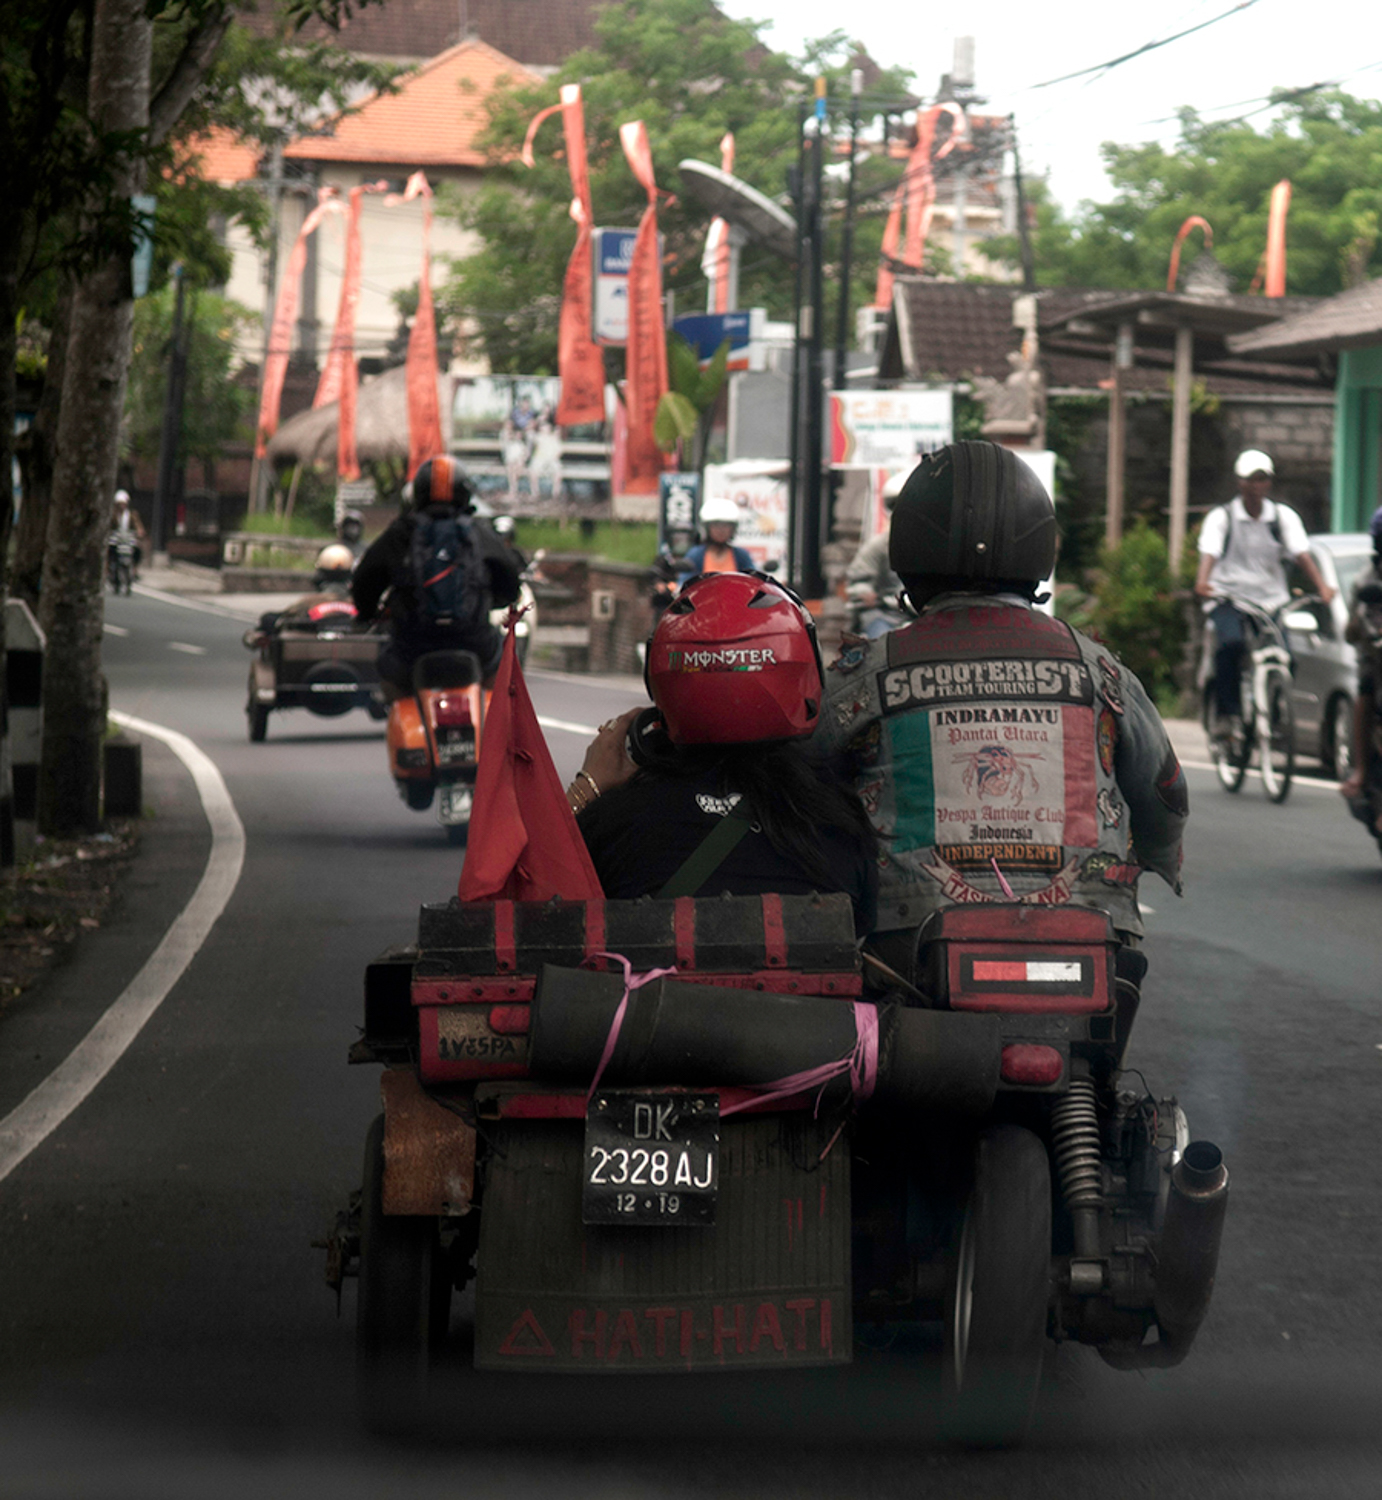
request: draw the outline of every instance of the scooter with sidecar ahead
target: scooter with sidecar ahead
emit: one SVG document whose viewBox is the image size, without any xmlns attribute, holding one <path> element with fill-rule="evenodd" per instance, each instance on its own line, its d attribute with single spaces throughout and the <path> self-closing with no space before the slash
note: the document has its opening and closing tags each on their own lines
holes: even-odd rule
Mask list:
<svg viewBox="0 0 1382 1500">
<path fill-rule="evenodd" d="M 1175 1364 L 1186 1354 L 1209 1305 L 1227 1196 L 1227 1173 L 1213 1144 L 1190 1141 L 1184 1112 L 1121 1071 L 1145 962 L 1120 946 L 1102 912 L 1002 903 L 946 910 L 923 932 L 914 976 L 866 986 L 846 897 L 761 896 L 712 899 L 423 905 L 416 946 L 388 952 L 366 972 L 364 1031 L 349 1060 L 383 1065 L 382 1113 L 367 1134 L 363 1187 L 326 1241 L 330 1285 L 358 1275 L 357 1346 L 366 1412 L 377 1416 L 422 1404 L 431 1365 L 448 1334 L 452 1293 L 475 1279 L 474 1365 L 507 1374 L 770 1371 L 850 1362 L 858 1331 L 926 1321 L 944 1328 L 943 1388 L 948 1430 L 963 1441 L 1014 1442 L 1027 1430 L 1048 1339 L 1080 1341 L 1120 1368 Z"/>
</svg>

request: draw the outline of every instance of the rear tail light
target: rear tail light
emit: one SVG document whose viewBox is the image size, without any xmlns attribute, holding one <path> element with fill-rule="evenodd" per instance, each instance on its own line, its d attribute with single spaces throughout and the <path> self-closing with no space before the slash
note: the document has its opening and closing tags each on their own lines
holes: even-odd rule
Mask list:
<svg viewBox="0 0 1382 1500">
<path fill-rule="evenodd" d="M 454 694 L 441 696 L 435 701 L 434 714 L 435 722 L 438 727 L 466 727 L 472 724 L 471 704 L 468 697 Z"/>
<path fill-rule="evenodd" d="M 1000 1074 L 1004 1082 L 1022 1085 L 1048 1085 L 1059 1081 L 1064 1067 L 1062 1052 L 1053 1047 L 1041 1044 L 1019 1043 L 1004 1046 L 1001 1055 Z"/>
</svg>

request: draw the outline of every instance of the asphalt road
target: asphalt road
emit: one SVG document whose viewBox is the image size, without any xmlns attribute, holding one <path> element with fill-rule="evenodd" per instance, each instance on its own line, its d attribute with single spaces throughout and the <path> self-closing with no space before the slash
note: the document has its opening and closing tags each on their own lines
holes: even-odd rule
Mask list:
<svg viewBox="0 0 1382 1500">
<path fill-rule="evenodd" d="M 1234 798 L 1194 768 L 1185 901 L 1147 878 L 1150 972 L 1131 1060 L 1161 1093 L 1178 1092 L 1196 1134 L 1223 1146 L 1234 1182 L 1217 1294 L 1199 1345 L 1179 1371 L 1118 1374 L 1082 1348 L 1052 1351 L 1034 1440 L 1022 1453 L 961 1454 L 939 1446 L 928 1418 L 936 1371 L 928 1351 L 879 1353 L 844 1374 L 758 1382 L 603 1381 L 580 1389 L 477 1378 L 457 1357 L 441 1383 L 444 1409 L 417 1441 L 388 1445 L 362 1430 L 353 1407 L 352 1288 L 338 1316 L 311 1247 L 356 1183 L 365 1128 L 377 1110 L 378 1070 L 344 1065 L 359 1016 L 362 966 L 379 949 L 412 937 L 418 903 L 453 893 L 461 860 L 431 816 L 407 811 L 385 772 L 382 729 L 360 712 L 335 721 L 275 713 L 265 745 L 245 739 L 243 622 L 139 596 L 108 601 L 106 656 L 113 707 L 188 734 L 220 767 L 245 826 L 248 852 L 238 889 L 197 958 L 125 1057 L 81 1108 L 0 1185 L 0 1493 L 6 1496 L 399 1495 L 802 1496 L 1369 1495 L 1382 1489 L 1382 1330 L 1377 1097 L 1382 1048 L 1378 923 L 1382 860 L 1329 787 L 1301 785 L 1276 809 L 1253 782 Z M 146 846 L 118 918 L 0 1026 L 0 1115 L 12 1108 L 113 1000 L 195 884 L 210 839 L 186 773 L 162 746 L 146 745 Z M 589 727 L 642 699 L 634 684 L 531 674 L 539 715 Z M 580 762 L 582 734 L 549 727 L 549 744 L 564 777 Z"/>
</svg>

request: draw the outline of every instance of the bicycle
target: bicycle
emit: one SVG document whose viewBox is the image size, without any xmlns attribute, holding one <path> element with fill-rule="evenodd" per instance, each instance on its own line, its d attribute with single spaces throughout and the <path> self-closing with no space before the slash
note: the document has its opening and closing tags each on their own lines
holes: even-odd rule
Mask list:
<svg viewBox="0 0 1382 1500">
<path fill-rule="evenodd" d="M 1282 804 L 1289 794 L 1294 767 L 1294 712 L 1291 693 L 1293 671 L 1291 655 L 1278 618 L 1282 610 L 1272 612 L 1235 597 L 1229 601 L 1244 616 L 1250 640 L 1244 653 L 1240 689 L 1241 713 L 1224 738 L 1216 734 L 1213 680 L 1206 681 L 1202 704 L 1202 719 L 1218 778 L 1228 792 L 1240 790 L 1256 749 L 1265 793 L 1273 804 Z M 1286 607 L 1299 607 L 1301 601 L 1293 599 Z"/>
</svg>

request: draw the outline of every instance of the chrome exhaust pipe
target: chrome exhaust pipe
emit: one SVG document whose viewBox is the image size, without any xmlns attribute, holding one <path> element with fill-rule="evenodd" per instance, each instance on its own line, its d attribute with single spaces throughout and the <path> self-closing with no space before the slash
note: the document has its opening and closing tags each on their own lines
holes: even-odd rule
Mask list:
<svg viewBox="0 0 1382 1500">
<path fill-rule="evenodd" d="M 1207 1140 L 1189 1143 L 1171 1174 L 1169 1195 L 1163 1227 L 1158 1243 L 1153 1306 L 1159 1330 L 1161 1355 L 1156 1364 L 1178 1364 L 1189 1350 L 1208 1309 L 1214 1285 L 1228 1195 L 1229 1175 L 1219 1148 Z"/>
</svg>

